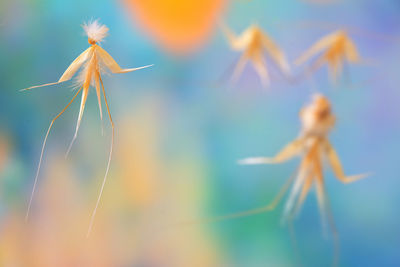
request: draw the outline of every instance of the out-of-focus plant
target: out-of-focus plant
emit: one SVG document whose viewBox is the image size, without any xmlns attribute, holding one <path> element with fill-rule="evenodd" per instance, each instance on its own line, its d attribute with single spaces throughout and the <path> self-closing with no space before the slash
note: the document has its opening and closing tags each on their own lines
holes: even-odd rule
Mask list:
<svg viewBox="0 0 400 267">
<path fill-rule="evenodd" d="M 325 64 L 328 65 L 330 77 L 333 82 L 336 82 L 343 69 L 343 65 L 347 63 L 347 62 L 352 64 L 361 62 L 360 61 L 359 53 L 356 46 L 353 41 L 349 37 L 345 30 L 339 30 L 324 37 L 319 40 L 314 44 L 299 57 L 295 62 L 298 65 L 302 64 L 318 54 L 323 53 L 315 61 L 310 67 L 308 72 L 311 73 L 315 71 L 321 67 Z"/>
<path fill-rule="evenodd" d="M 290 68 L 284 53 L 278 45 L 259 27 L 255 25 L 252 25 L 239 36 L 236 36 L 226 25 L 222 25 L 222 29 L 225 34 L 232 49 L 243 52 L 235 68 L 231 79 L 234 83 L 238 80 L 247 62 L 250 61 L 261 79 L 263 86 L 268 86 L 270 81 L 266 62 L 264 57 L 267 54 L 282 72 L 286 76 L 290 74 Z"/>
</svg>

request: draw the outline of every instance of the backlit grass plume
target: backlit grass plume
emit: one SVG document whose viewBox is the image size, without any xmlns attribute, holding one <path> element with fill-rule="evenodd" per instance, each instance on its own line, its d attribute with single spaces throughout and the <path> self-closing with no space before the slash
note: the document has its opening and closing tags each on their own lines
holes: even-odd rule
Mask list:
<svg viewBox="0 0 400 267">
<path fill-rule="evenodd" d="M 262 29 L 255 25 L 252 25 L 241 34 L 242 35 L 237 36 L 226 26 L 222 24 L 222 29 L 227 38 L 229 43 L 233 50 L 242 51 L 243 53 L 238 62 L 234 70 L 231 81 L 236 82 L 241 74 L 247 62 L 250 61 L 258 74 L 264 87 L 269 85 L 269 74 L 266 61 L 264 59 L 266 53 L 271 59 L 286 76 L 290 73 L 290 68 L 284 53 L 280 48 Z"/>
<path fill-rule="evenodd" d="M 333 220 L 330 211 L 325 191 L 323 171 L 323 160 L 327 159 L 337 178 L 344 183 L 350 183 L 366 177 L 366 174 L 350 176 L 345 175 L 339 158 L 335 150 L 329 141 L 328 136 L 335 123 L 335 117 L 332 112 L 330 103 L 327 98 L 318 94 L 313 96 L 312 103 L 304 107 L 300 112 L 300 117 L 302 125 L 302 130 L 299 137 L 282 149 L 276 156 L 271 158 L 265 157 L 256 157 L 246 158 L 238 161 L 238 163 L 243 165 L 266 164 L 275 164 L 287 161 L 296 156 L 301 156 L 301 161 L 299 167 L 286 183 L 272 202 L 265 206 L 241 212 L 224 215 L 204 220 L 195 220 L 182 223 L 182 225 L 188 225 L 202 223 L 208 223 L 249 216 L 274 210 L 288 190 L 291 184 L 293 185 L 284 209 L 283 219 L 290 223 L 299 212 L 312 186 L 316 186 L 317 198 L 322 218 L 324 223 L 328 219 L 334 235 L 335 241 L 335 263 L 338 260 L 337 235 Z"/>
<path fill-rule="evenodd" d="M 282 149 L 276 156 L 271 158 L 261 157 L 247 158 L 239 161 L 239 164 L 273 164 L 282 163 L 296 156 L 300 155 L 302 159 L 295 178 L 294 184 L 285 208 L 284 217 L 290 219 L 299 211 L 312 185 L 316 185 L 318 201 L 323 216 L 326 211 L 325 191 L 324 187 L 323 166 L 323 159 L 326 158 L 337 178 L 344 183 L 349 183 L 365 177 L 364 175 L 345 176 L 340 160 L 335 150 L 329 141 L 328 135 L 335 123 L 335 116 L 332 114 L 330 102 L 323 95 L 314 95 L 312 103 L 301 110 L 300 115 L 302 126 L 302 131 L 299 137 Z"/>
<path fill-rule="evenodd" d="M 109 155 L 107 166 L 105 174 L 97 201 L 91 219 L 88 234 L 90 233 L 93 222 L 106 180 L 110 165 L 112 155 L 114 139 L 114 125 L 109 108 L 101 75 L 107 71 L 114 73 L 125 73 L 153 66 L 149 65 L 136 68 L 122 69 L 118 64 L 99 44 L 107 35 L 109 29 L 104 25 L 102 25 L 96 20 L 82 26 L 88 38 L 88 42 L 91 46 L 80 54 L 71 64 L 57 82 L 30 87 L 22 90 L 28 90 L 39 87 L 58 84 L 70 80 L 79 69 L 80 71 L 77 77 L 78 90 L 70 101 L 62 111 L 56 116 L 52 120 L 45 136 L 42 148 L 39 162 L 33 187 L 27 210 L 26 218 L 28 218 L 40 170 L 43 155 L 48 135 L 54 123 L 66 110 L 82 91 L 81 103 L 75 133 L 67 152 L 69 152 L 77 136 L 85 106 L 89 90 L 91 86 L 95 88 L 97 96 L 101 120 L 102 118 L 101 91 L 102 91 L 112 129 L 111 145 Z"/>
<path fill-rule="evenodd" d="M 328 136 L 335 123 L 335 117 L 332 112 L 330 103 L 327 98 L 319 94 L 314 95 L 312 103 L 302 109 L 300 113 L 300 117 L 302 124 L 302 130 L 299 137 L 282 149 L 276 156 L 271 158 L 261 157 L 247 158 L 239 161 L 239 164 L 273 164 L 282 163 L 296 156 L 301 156 L 301 162 L 295 174 L 289 180 L 275 199 L 271 204 L 262 208 L 253 210 L 238 214 L 231 215 L 231 217 L 237 217 L 264 212 L 274 209 L 288 189 L 293 181 L 293 185 L 284 209 L 283 219 L 291 221 L 299 212 L 312 186 L 316 187 L 317 198 L 322 218 L 324 223 L 328 218 L 334 235 L 336 247 L 337 247 L 336 231 L 326 196 L 324 183 L 323 168 L 324 158 L 328 162 L 337 178 L 344 183 L 350 183 L 366 177 L 366 174 L 350 176 L 345 175 L 339 158 L 335 150 L 329 141 Z M 335 262 L 337 263 L 338 250 L 336 248 L 335 255 Z"/>
<path fill-rule="evenodd" d="M 349 37 L 346 31 L 342 30 L 338 30 L 320 39 L 301 55 L 295 62 L 295 64 L 300 65 L 304 63 L 314 57 L 320 54 L 313 63 L 310 68 L 310 72 L 313 72 L 321 67 L 325 64 L 328 65 L 330 77 L 333 82 L 336 82 L 341 74 L 343 69 L 343 65 L 347 62 L 352 64 L 360 62 L 360 57 L 356 46 L 352 40 Z"/>
</svg>

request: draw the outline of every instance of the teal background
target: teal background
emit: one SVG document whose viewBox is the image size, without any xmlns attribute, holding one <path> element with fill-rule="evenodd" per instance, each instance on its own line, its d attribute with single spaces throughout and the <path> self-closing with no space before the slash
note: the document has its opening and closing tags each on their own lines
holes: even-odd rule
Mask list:
<svg viewBox="0 0 400 267">
<path fill-rule="evenodd" d="M 348 66 L 348 77 L 334 85 L 328 79 L 326 68 L 316 72 L 313 78 L 292 84 L 286 81 L 273 69 L 271 87 L 263 88 L 251 67 L 247 67 L 238 84 L 233 86 L 228 83 L 229 73 L 240 54 L 230 50 L 221 32 L 216 27 L 211 37 L 199 51 L 182 57 L 169 54 L 152 41 L 118 1 L 17 1 L 1 0 L 0 6 L 0 133 L 12 147 L 0 172 L 0 227 L 9 214 L 16 211 L 23 214 L 33 181 L 42 141 L 49 122 L 72 96 L 70 83 L 23 92 L 17 90 L 34 85 L 56 81 L 72 60 L 88 46 L 80 24 L 92 18 L 98 18 L 110 28 L 110 34 L 102 45 L 124 68 L 153 64 L 153 68 L 128 74 L 107 76 L 104 80 L 117 131 L 121 131 L 122 118 L 130 116 L 143 101 L 160 103 L 156 112 L 160 140 L 158 149 L 167 163 L 170 158 L 184 158 L 201 162 L 203 177 L 206 188 L 202 197 L 203 216 L 208 217 L 260 207 L 270 202 L 299 162 L 298 158 L 281 165 L 240 166 L 235 163 L 238 159 L 251 156 L 270 156 L 296 137 L 300 128 L 298 112 L 314 92 L 322 92 L 331 100 L 338 122 L 330 137 L 348 174 L 371 172 L 372 176 L 353 184 L 343 185 L 326 169 L 326 186 L 341 243 L 340 266 L 396 266 L 400 264 L 399 166 L 400 98 L 398 67 L 400 26 L 400 2 L 396 0 L 341 1 L 337 3 L 316 5 L 294 0 L 274 1 L 230 1 L 222 17 L 238 33 L 255 21 L 286 51 L 290 62 L 321 36 L 339 28 L 362 29 L 364 33 L 348 30 L 368 64 Z M 293 266 L 297 261 L 292 246 L 288 227 L 279 223 L 283 205 L 279 205 L 275 211 L 246 218 L 209 224 L 208 230 L 216 241 L 222 266 Z M 299 216 L 294 222 L 300 258 L 304 266 L 328 266 L 332 260 L 332 236 L 322 232 L 315 195 L 312 191 Z M 109 134 L 101 138 L 96 99 L 92 90 L 82 124 L 82 129 L 71 158 L 71 166 L 80 169 L 82 182 L 102 177 L 85 178 L 85 173 L 91 173 L 95 167 L 87 167 L 92 158 L 107 154 Z M 78 109 L 76 102 L 56 125 L 49 138 L 48 152 L 45 156 L 44 169 L 48 158 L 65 152 L 74 130 Z M 97 162 L 101 172 L 106 165 L 103 158 Z M 301 74 L 301 69 L 292 65 L 294 74 Z M 305 21 L 315 22 L 307 26 L 300 25 Z M 133 259 L 132 266 L 149 266 L 141 265 Z M 177 220 L 185 218 L 184 213 Z"/>
</svg>

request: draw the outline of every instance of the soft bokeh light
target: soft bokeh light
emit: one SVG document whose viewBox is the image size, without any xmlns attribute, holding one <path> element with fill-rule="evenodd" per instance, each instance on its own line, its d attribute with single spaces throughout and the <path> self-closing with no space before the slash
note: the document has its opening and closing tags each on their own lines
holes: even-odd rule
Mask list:
<svg viewBox="0 0 400 267">
<path fill-rule="evenodd" d="M 175 0 L 123 0 L 132 19 L 138 21 L 140 26 L 144 28 L 145 32 L 152 36 L 166 49 L 177 54 L 186 54 L 196 50 L 208 40 L 217 23 L 220 19 L 223 9 L 227 0 L 207 0 L 197 1 Z"/>
<path fill-rule="evenodd" d="M 322 230 L 315 192 L 311 191 L 294 225 L 298 248 L 297 255 L 293 248 L 289 226 L 280 224 L 284 205 L 280 204 L 275 211 L 241 219 L 188 225 L 184 223 L 265 206 L 271 201 L 299 163 L 298 158 L 282 165 L 238 166 L 236 160 L 253 156 L 272 156 L 297 136 L 300 130 L 299 111 L 316 91 L 328 97 L 337 120 L 329 138 L 340 157 L 346 174 L 373 173 L 364 180 L 345 185 L 336 180 L 328 167 L 325 173 L 326 189 L 341 242 L 340 266 L 397 266 L 400 262 L 398 238 L 400 234 L 398 158 L 400 129 L 400 79 L 398 73 L 400 23 L 399 19 L 400 5 L 397 0 L 327 1 L 332 4 L 316 4 L 300 0 L 268 1 L 261 0 L 243 1 L 99 1 L 9 0 L 0 2 L 0 266 L 295 266 L 299 261 L 305 266 L 330 266 L 333 259 L 332 236 Z M 51 120 L 73 97 L 73 82 L 22 92 L 17 90 L 38 84 L 57 81 L 67 67 L 88 45 L 81 26 L 83 22 L 97 18 L 110 28 L 110 34 L 101 44 L 123 68 L 155 64 L 152 68 L 122 75 L 107 75 L 103 77 L 116 132 L 114 157 L 91 236 L 85 236 L 106 167 L 111 131 L 105 114 L 103 136 L 95 90 L 90 90 L 78 138 L 68 157 L 64 156 L 73 135 L 80 103 L 76 101 L 56 123 L 49 138 L 30 219 L 25 223 L 24 218 L 44 136 Z M 295 79 L 285 79 L 267 56 L 271 84 L 264 89 L 254 69 L 247 65 L 236 84 L 228 81 L 240 54 L 231 50 L 217 22 L 223 21 L 237 34 L 255 23 L 271 36 L 286 55 Z M 292 63 L 317 40 L 338 29 L 347 29 L 365 62 L 344 67 L 342 76 L 333 85 L 324 66 L 307 78 L 302 77 L 305 68 Z"/>
</svg>

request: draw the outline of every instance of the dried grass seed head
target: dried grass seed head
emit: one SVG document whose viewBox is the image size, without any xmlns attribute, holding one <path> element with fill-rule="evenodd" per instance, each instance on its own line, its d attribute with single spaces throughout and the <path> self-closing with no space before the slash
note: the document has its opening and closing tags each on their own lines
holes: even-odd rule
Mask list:
<svg viewBox="0 0 400 267">
<path fill-rule="evenodd" d="M 332 114 L 331 105 L 328 99 L 324 96 L 320 94 L 315 94 L 311 103 L 303 108 L 300 113 L 300 118 L 301 118 L 303 134 L 307 135 L 326 136 L 333 127 L 335 123 L 335 116 Z"/>
</svg>

